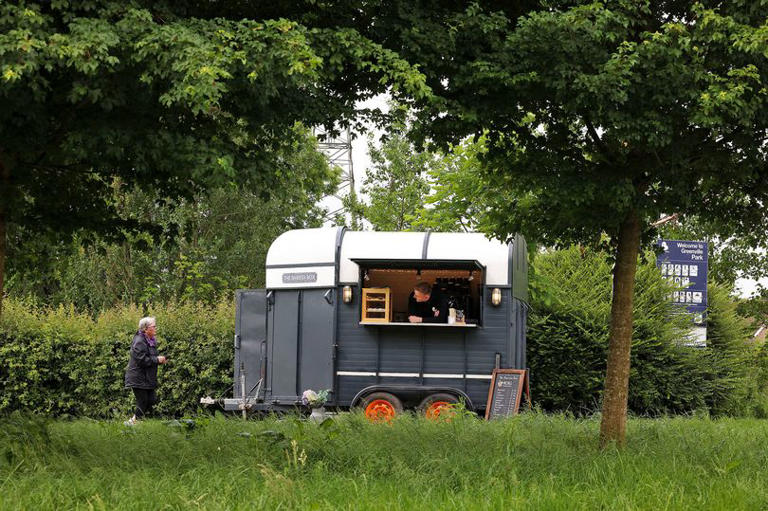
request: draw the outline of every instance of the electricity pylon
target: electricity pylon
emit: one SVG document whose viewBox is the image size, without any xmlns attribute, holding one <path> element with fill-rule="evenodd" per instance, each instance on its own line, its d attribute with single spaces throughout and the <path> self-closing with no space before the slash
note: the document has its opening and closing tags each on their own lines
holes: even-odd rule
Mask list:
<svg viewBox="0 0 768 511">
<path fill-rule="evenodd" d="M 330 165 L 339 167 L 342 171 L 340 183 L 335 192 L 323 199 L 334 199 L 334 205 L 326 215 L 323 221 L 332 221 L 339 215 L 343 216 L 345 222 L 352 228 L 358 228 L 358 218 L 354 207 L 356 201 L 354 171 L 352 155 L 352 141 L 350 128 L 340 130 L 337 136 L 333 136 L 321 128 L 316 128 L 314 132 L 318 140 L 319 149 L 327 156 Z M 353 207 L 348 210 L 347 203 Z"/>
</svg>

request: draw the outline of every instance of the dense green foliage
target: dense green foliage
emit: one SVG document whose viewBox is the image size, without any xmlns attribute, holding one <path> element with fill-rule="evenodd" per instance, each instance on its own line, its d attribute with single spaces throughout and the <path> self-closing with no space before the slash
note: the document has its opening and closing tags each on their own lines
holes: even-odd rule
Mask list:
<svg viewBox="0 0 768 511">
<path fill-rule="evenodd" d="M 364 179 L 362 191 L 369 199 L 359 199 L 356 211 L 376 230 L 429 230 L 437 232 L 468 232 L 477 231 L 479 226 L 486 225 L 488 212 L 473 198 L 482 192 L 481 156 L 486 153 L 484 136 L 476 141 L 468 138 L 446 150 L 419 148 L 398 132 L 377 146 L 369 141 L 369 152 L 373 165 Z"/>
<path fill-rule="evenodd" d="M 747 300 L 740 302 L 737 309 L 740 315 L 753 319 L 753 330 L 755 330 L 759 327 L 768 325 L 768 288 L 762 287 L 758 294 Z"/>
<path fill-rule="evenodd" d="M 377 16 L 365 31 L 420 67 L 434 95 L 416 101 L 417 132 L 441 145 L 458 142 L 468 135 L 487 135 L 487 153 L 483 158 L 483 186 L 470 198 L 487 212 L 488 222 L 481 230 L 504 240 L 521 231 L 532 240 L 554 245 L 597 242 L 607 233 L 615 260 L 609 346 L 600 441 L 624 441 L 633 326 L 632 303 L 637 258 L 643 244 L 657 237 L 652 224 L 664 214 L 695 215 L 731 236 L 764 230 L 768 222 L 768 182 L 766 136 L 768 129 L 768 40 L 765 36 L 768 7 L 764 2 L 694 0 L 673 2 L 551 0 L 504 3 L 490 1 L 438 3 L 395 2 L 396 16 L 385 16 L 376 4 L 369 11 Z"/>
<path fill-rule="evenodd" d="M 361 192 L 366 198 L 358 200 L 356 211 L 369 222 L 374 230 L 385 231 L 405 231 L 413 229 L 416 214 L 423 206 L 429 190 L 426 174 L 436 159 L 432 153 L 415 151 L 409 140 L 401 133 L 397 133 L 377 147 L 370 138 L 368 146 L 371 164 L 364 177 Z"/>
<path fill-rule="evenodd" d="M 480 172 L 480 157 L 485 151 L 485 142 L 483 138 L 477 141 L 467 139 L 447 150 L 420 149 L 399 133 L 384 141 L 379 148 L 369 142 L 369 150 L 374 167 L 366 176 L 362 190 L 370 199 L 360 199 L 358 210 L 360 214 L 376 230 L 429 230 L 439 232 L 462 232 L 476 231 L 478 226 L 486 220 L 487 212 L 473 198 L 483 185 Z"/>
<path fill-rule="evenodd" d="M 11 417 L 0 422 L 0 507 L 4 509 L 255 509 L 382 509 L 401 510 L 534 509 L 563 510 L 586 509 L 699 509 L 720 510 L 763 509 L 768 503 L 768 484 L 764 474 L 768 425 L 766 421 L 694 418 L 629 420 L 629 441 L 624 452 L 598 450 L 593 441 L 599 422 L 527 412 L 513 419 L 487 422 L 464 416 L 446 424 L 405 417 L 388 426 L 368 423 L 359 415 L 344 415 L 320 427 L 297 419 L 253 421 L 198 419 L 194 424 L 151 421 L 128 430 L 119 422 L 52 422 Z"/>
<path fill-rule="evenodd" d="M 680 345 L 691 322 L 687 315 L 674 314 L 675 305 L 666 300 L 670 289 L 653 264 L 642 265 L 637 278 L 636 314 L 629 407 L 635 414 L 685 413 L 699 411 L 715 414 L 768 416 L 768 350 L 747 344 L 749 336 L 727 292 L 718 286 L 709 286 L 709 349 L 696 349 Z M 123 389 L 123 371 L 127 362 L 129 342 L 143 311 L 133 306 L 114 307 L 94 316 L 64 307 L 38 307 L 33 302 L 10 299 L 0 326 L 0 358 L 9 362 L 0 366 L 0 412 L 27 410 L 54 416 L 65 414 L 98 417 L 126 414 L 132 402 L 131 393 Z M 528 361 L 532 371 L 532 391 L 535 404 L 546 410 L 589 414 L 599 409 L 606 357 L 610 308 L 610 284 L 605 254 L 571 249 L 536 256 L 528 339 Z M 160 412 L 169 416 L 195 411 L 200 396 L 231 396 L 233 349 L 234 308 L 228 300 L 212 306 L 192 303 L 151 307 L 148 312 L 158 316 L 160 350 L 170 356 L 172 362 L 160 369 Z"/>
<path fill-rule="evenodd" d="M 94 318 L 70 308 L 39 309 L 28 303 L 7 299 L 6 310 L 0 322 L 0 406 L 0 413 L 21 410 L 54 416 L 64 414 L 93 417 L 108 417 L 128 414 L 133 402 L 132 392 L 123 388 L 124 370 L 128 362 L 130 343 L 139 319 L 146 313 L 132 306 L 118 307 L 104 311 Z M 200 397 L 207 396 L 231 395 L 233 355 L 234 307 L 227 302 L 213 307 L 192 304 L 170 305 L 149 309 L 145 312 L 156 316 L 158 327 L 158 346 L 162 354 L 168 355 L 171 362 L 159 369 L 160 401 L 157 410 L 163 414 L 176 415 L 197 410 Z"/>
<path fill-rule="evenodd" d="M 0 260 L 0 291 L 3 287 L 6 231 L 43 234 L 54 240 L 78 228 L 116 233 L 120 227 L 136 227 L 136 222 L 125 222 L 110 199 L 114 181 L 157 191 L 161 199 L 184 197 L 233 183 L 264 198 L 292 184 L 280 170 L 283 155 L 302 135 L 293 132 L 297 121 L 309 126 L 352 122 L 358 101 L 387 90 L 421 96 L 428 93 L 421 74 L 394 53 L 350 28 L 304 25 L 290 19 L 293 6 L 259 2 L 224 5 L 192 1 L 165 2 L 104 0 L 39 2 L 19 0 L 0 3 Z"/>
<path fill-rule="evenodd" d="M 739 315 L 739 304 L 730 297 L 726 286 L 710 285 L 708 289 L 709 306 L 707 319 L 708 329 L 707 341 L 713 350 L 706 352 L 705 363 L 699 365 L 704 372 L 705 388 L 710 389 L 707 406 L 716 413 L 725 413 L 737 415 L 754 415 L 764 418 L 768 418 L 768 344 L 754 345 L 752 335 L 754 331 L 750 322 Z"/>
<path fill-rule="evenodd" d="M 11 296 L 31 296 L 48 305 L 73 304 L 80 309 L 103 310 L 121 303 L 165 302 L 190 300 L 211 303 L 231 297 L 235 289 L 263 287 L 264 283 L 264 262 L 270 243 L 286 229 L 318 226 L 324 212 L 317 207 L 320 198 L 336 189 L 339 177 L 338 169 L 331 169 L 306 129 L 296 126 L 297 135 L 303 135 L 292 147 L 286 148 L 277 167 L 281 184 L 267 196 L 233 185 L 213 189 L 186 199 L 172 199 L 160 196 L 155 189 L 139 189 L 115 185 L 111 198 L 121 219 L 157 227 L 125 233 L 125 240 L 117 241 L 81 229 L 71 242 L 56 242 L 33 231 L 14 229 L 11 234 L 6 288 Z"/>
<path fill-rule="evenodd" d="M 743 319 L 736 314 L 735 305 L 724 288 L 716 285 L 709 285 L 708 348 L 700 349 L 684 346 L 683 342 L 691 324 L 690 316 L 676 313 L 677 306 L 667 299 L 671 289 L 652 262 L 640 265 L 636 279 L 633 343 L 629 389 L 629 409 L 636 414 L 682 413 L 698 410 L 721 414 L 768 416 L 768 381 L 758 368 L 766 365 L 765 353 L 748 343 L 749 332 Z M 534 401 L 547 410 L 567 410 L 577 413 L 591 413 L 599 409 L 605 371 L 610 309 L 610 265 L 604 254 L 574 248 L 536 256 L 528 337 L 528 359 L 532 372 L 532 390 Z"/>
<path fill-rule="evenodd" d="M 483 159 L 483 188 L 474 200 L 492 210 L 487 228 L 504 238 L 515 231 L 554 243 L 597 240 L 604 232 L 616 239 L 620 225 L 630 211 L 635 211 L 647 236 L 650 223 L 667 213 L 694 214 L 718 227 L 729 224 L 744 235 L 755 229 L 765 233 L 766 174 L 765 169 L 765 131 L 768 124 L 765 22 L 768 11 L 764 4 L 751 2 L 633 2 L 623 1 L 595 2 L 566 0 L 504 4 L 489 2 L 434 4 L 397 3 L 398 17 L 380 16 L 367 30 L 371 37 L 395 48 L 411 62 L 419 64 L 434 95 L 415 102 L 416 132 L 440 144 L 461 142 L 467 135 L 486 135 L 488 152 Z"/>
<path fill-rule="evenodd" d="M 485 184 L 481 176 L 481 159 L 486 152 L 486 137 L 480 137 L 476 140 L 468 138 L 440 153 L 440 157 L 429 173 L 429 182 L 432 188 L 432 192 L 427 199 L 425 206 L 418 214 L 418 220 L 414 223 L 422 229 L 426 228 L 437 231 L 464 231 L 468 232 L 481 231 L 480 226 L 486 224 L 487 209 L 475 198 L 482 194 Z"/>
</svg>

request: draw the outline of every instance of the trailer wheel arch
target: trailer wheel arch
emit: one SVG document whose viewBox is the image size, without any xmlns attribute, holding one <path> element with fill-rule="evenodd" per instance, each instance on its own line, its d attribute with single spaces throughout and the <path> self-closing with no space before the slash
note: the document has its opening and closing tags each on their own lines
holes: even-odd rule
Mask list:
<svg viewBox="0 0 768 511">
<path fill-rule="evenodd" d="M 454 395 L 459 401 L 463 401 L 467 409 L 475 411 L 474 403 L 463 390 L 453 387 L 438 386 L 434 387 L 399 385 L 393 385 L 379 384 L 366 387 L 360 390 L 351 401 L 350 408 L 359 407 L 365 397 L 375 392 L 384 392 L 391 393 L 403 402 L 413 401 L 419 403 L 429 395 L 440 393 L 445 393 Z"/>
</svg>

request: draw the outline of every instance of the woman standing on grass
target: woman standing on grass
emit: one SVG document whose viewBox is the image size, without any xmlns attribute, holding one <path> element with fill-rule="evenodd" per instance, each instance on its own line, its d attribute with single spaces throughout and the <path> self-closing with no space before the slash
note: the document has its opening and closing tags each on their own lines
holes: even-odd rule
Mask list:
<svg viewBox="0 0 768 511">
<path fill-rule="evenodd" d="M 139 320 L 138 331 L 133 338 L 130 350 L 130 359 L 125 374 L 125 388 L 132 388 L 136 401 L 135 414 L 125 424 L 133 425 L 148 413 L 157 402 L 156 390 L 157 386 L 157 366 L 166 363 L 167 358 L 158 354 L 156 339 L 156 321 L 154 317 L 146 317 Z"/>
</svg>

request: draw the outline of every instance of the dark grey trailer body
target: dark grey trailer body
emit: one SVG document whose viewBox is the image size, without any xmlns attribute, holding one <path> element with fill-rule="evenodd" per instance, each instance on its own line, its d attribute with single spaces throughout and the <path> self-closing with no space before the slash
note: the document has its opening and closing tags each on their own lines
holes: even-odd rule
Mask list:
<svg viewBox="0 0 768 511">
<path fill-rule="evenodd" d="M 225 408 L 268 411 L 291 409 L 298 405 L 304 389 L 330 389 L 329 406 L 354 407 L 367 393 L 382 390 L 395 394 L 408 406 L 414 406 L 430 393 L 447 392 L 465 400 L 470 408 L 484 410 L 493 368 L 526 368 L 527 254 L 524 239 L 518 235 L 508 247 L 508 281 L 491 285 L 484 282 L 481 287 L 479 324 L 475 326 L 384 324 L 361 324 L 361 287 L 366 284 L 360 270 L 356 281 L 340 279 L 340 263 L 345 230 L 339 229 L 335 234 L 334 262 L 268 264 L 268 269 L 277 270 L 282 277 L 277 286 L 261 290 L 238 291 L 235 344 L 235 398 L 225 400 Z M 490 297 L 493 287 L 501 290 L 501 305 L 492 306 Z M 344 303 L 342 298 L 345 285 L 352 289 L 352 301 Z M 422 255 L 427 254 L 428 233 L 406 233 L 426 237 Z M 293 279 L 303 281 L 300 288 L 291 287 Z M 323 284 L 322 271 L 328 271 L 331 276 Z M 279 287 L 280 281 L 289 285 Z"/>
</svg>

